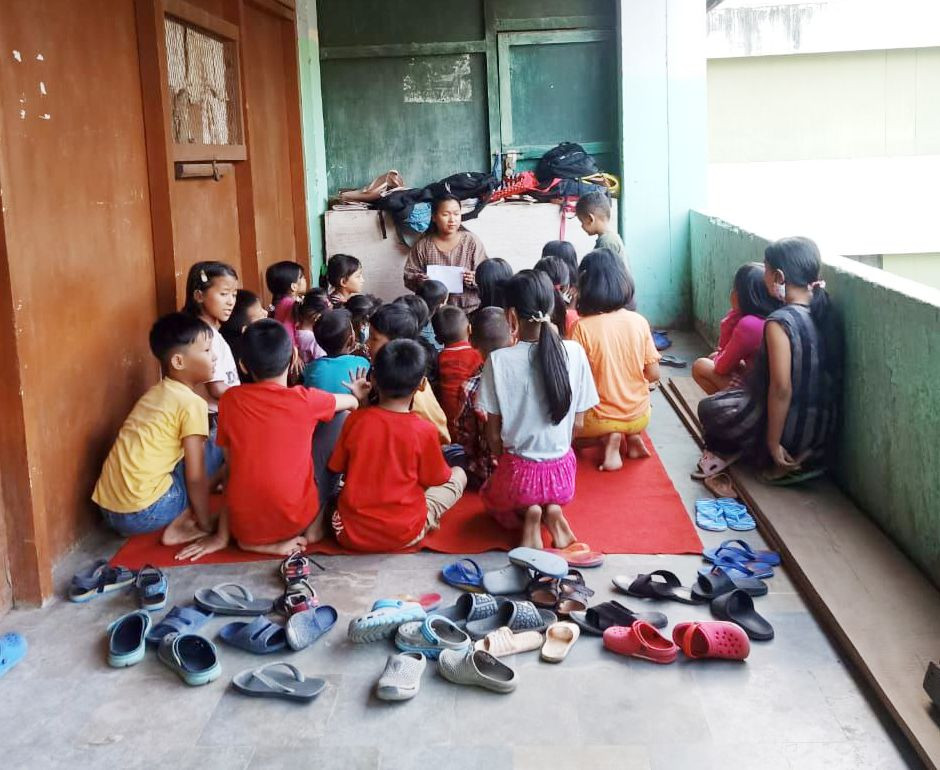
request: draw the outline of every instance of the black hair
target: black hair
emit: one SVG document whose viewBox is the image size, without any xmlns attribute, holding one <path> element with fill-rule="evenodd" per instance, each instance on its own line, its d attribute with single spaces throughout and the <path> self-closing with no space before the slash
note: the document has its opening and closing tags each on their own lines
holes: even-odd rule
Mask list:
<svg viewBox="0 0 940 770">
<path fill-rule="evenodd" d="M 611 208 L 609 195 L 599 191 L 592 191 L 580 196 L 576 204 L 575 211 L 576 215 L 580 217 L 586 217 L 590 215 L 600 218 L 609 219 L 611 214 Z"/>
<path fill-rule="evenodd" d="M 325 278 L 327 284 L 335 289 L 341 288 L 341 282 L 347 279 L 362 268 L 362 262 L 357 258 L 348 254 L 337 253 L 330 257 L 327 263 Z"/>
<path fill-rule="evenodd" d="M 412 339 L 396 339 L 383 346 L 376 356 L 372 368 L 374 379 L 380 395 L 391 398 L 403 398 L 411 395 L 417 390 L 425 376 L 427 364 L 425 349 Z"/>
<path fill-rule="evenodd" d="M 567 304 L 561 291 L 569 288 L 571 280 L 567 264 L 563 260 L 553 257 L 543 257 L 534 266 L 534 270 L 545 273 L 553 284 L 554 294 L 554 307 L 552 311 L 552 320 L 562 337 L 566 336 L 566 322 Z"/>
<path fill-rule="evenodd" d="M 441 308 L 432 320 L 435 336 L 439 343 L 445 345 L 457 342 L 463 338 L 469 323 L 466 313 L 461 308 L 454 306 L 447 306 Z"/>
<path fill-rule="evenodd" d="M 571 283 L 575 283 L 578 270 L 578 265 L 577 254 L 574 245 L 568 241 L 562 240 L 554 240 L 546 243 L 543 247 L 541 257 L 555 257 L 560 259 L 565 262 L 569 269 L 570 279 Z"/>
<path fill-rule="evenodd" d="M 262 319 L 246 328 L 240 339 L 240 358 L 243 365 L 256 380 L 265 380 L 280 376 L 288 369 L 293 355 L 293 341 L 284 326 L 274 319 Z"/>
<path fill-rule="evenodd" d="M 350 347 L 353 340 L 353 334 L 352 317 L 348 310 L 341 308 L 324 312 L 315 323 L 313 331 L 317 342 L 329 357 L 336 357 L 343 354 Z"/>
<path fill-rule="evenodd" d="M 321 288 L 315 287 L 305 293 L 302 301 L 295 306 L 295 316 L 298 324 L 313 323 L 324 313 L 331 309 L 331 304 L 329 300 L 327 292 Z"/>
<path fill-rule="evenodd" d="M 352 295 L 343 307 L 350 312 L 353 326 L 357 341 L 361 342 L 365 341 L 361 337 L 363 326 L 369 322 L 371 317 L 375 311 L 382 303 L 380 299 L 370 294 Z"/>
<path fill-rule="evenodd" d="M 370 323 L 372 328 L 390 340 L 399 339 L 409 339 L 414 340 L 418 336 L 419 330 L 415 314 L 410 307 L 402 303 L 388 303 L 380 306 L 371 316 Z"/>
<path fill-rule="evenodd" d="M 213 331 L 206 323 L 197 317 L 183 312 L 173 312 L 158 318 L 151 328 L 149 335 L 149 343 L 152 354 L 160 361 L 161 365 L 165 367 L 173 353 L 182 348 L 191 345 L 204 335 L 211 339 Z"/>
<path fill-rule="evenodd" d="M 503 309 L 496 307 L 482 307 L 476 311 L 471 329 L 470 339 L 473 347 L 487 354 L 494 350 L 509 346 L 511 342 L 511 331 Z"/>
<path fill-rule="evenodd" d="M 245 289 L 237 289 L 235 305 L 229 318 L 221 324 L 219 331 L 229 345 L 242 334 L 243 330 L 248 324 L 248 310 L 253 306 L 261 302 L 260 298 L 252 291 Z"/>
<path fill-rule="evenodd" d="M 424 300 L 428 308 L 429 313 L 432 317 L 441 306 L 447 298 L 449 293 L 445 284 L 436 280 L 430 279 L 423 282 L 419 287 L 416 293 Z"/>
<path fill-rule="evenodd" d="M 481 262 L 475 269 L 475 279 L 482 306 L 506 307 L 504 293 L 505 285 L 513 277 L 513 271 L 509 263 L 500 258 L 490 258 Z"/>
<path fill-rule="evenodd" d="M 424 328 L 430 318 L 430 314 L 428 306 L 424 300 L 419 296 L 415 294 L 409 294 L 398 297 L 394 301 L 395 304 L 401 304 L 409 308 L 415 316 L 419 331 Z"/>
<path fill-rule="evenodd" d="M 761 318 L 765 318 L 781 306 L 780 301 L 770 295 L 767 290 L 764 280 L 764 266 L 759 263 L 753 262 L 742 265 L 736 272 L 733 284 L 740 310 L 743 315 L 753 315 Z"/>
<path fill-rule="evenodd" d="M 538 320 L 539 335 L 535 356 L 548 403 L 550 419 L 556 426 L 566 417 L 571 406 L 573 396 L 569 377 L 567 353 L 559 335 L 545 317 L 550 316 L 554 302 L 554 294 L 551 282 L 545 273 L 532 270 L 522 270 L 509 281 L 505 289 L 507 308 L 513 309 L 521 322 Z"/>
<path fill-rule="evenodd" d="M 276 304 L 282 299 L 290 295 L 292 291 L 291 286 L 299 281 L 305 274 L 304 268 L 298 263 L 291 261 L 280 261 L 270 265 L 265 272 L 265 279 L 267 287 L 272 296 L 272 304 Z"/>
<path fill-rule="evenodd" d="M 581 316 L 594 315 L 611 312 L 621 309 L 635 310 L 635 286 L 632 276 L 626 268 L 622 260 L 610 249 L 602 248 L 591 251 L 582 259 L 579 269 L 577 311 Z"/>
<path fill-rule="evenodd" d="M 193 296 L 196 291 L 205 291 L 211 286 L 214 279 L 221 277 L 230 277 L 238 281 L 238 275 L 234 268 L 226 263 L 215 261 L 201 261 L 192 265 L 187 276 L 186 287 L 186 299 L 182 311 L 197 317 L 203 312 L 200 305 Z"/>
<path fill-rule="evenodd" d="M 431 218 L 430 223 L 427 229 L 427 234 L 435 234 L 437 230 L 434 220 L 434 216 L 445 202 L 452 201 L 457 202 L 459 209 L 461 205 L 460 199 L 451 193 L 447 193 L 434 198 L 431 203 Z M 461 223 L 459 230 L 465 229 Z"/>
</svg>

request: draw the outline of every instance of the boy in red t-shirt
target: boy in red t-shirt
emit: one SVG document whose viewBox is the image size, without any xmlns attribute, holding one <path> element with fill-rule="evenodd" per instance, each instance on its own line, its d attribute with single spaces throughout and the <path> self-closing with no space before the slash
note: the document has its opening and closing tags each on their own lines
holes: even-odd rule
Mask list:
<svg viewBox="0 0 940 770">
<path fill-rule="evenodd" d="M 455 306 L 444 306 L 439 309 L 432 320 L 435 334 L 438 340 L 444 347 L 438 357 L 438 382 L 439 400 L 446 416 L 451 437 L 454 435 L 461 406 L 461 392 L 466 381 L 479 370 L 483 363 L 483 359 L 478 351 L 472 347 L 469 341 L 470 328 L 467 316 L 463 310 Z"/>
<path fill-rule="evenodd" d="M 418 543 L 427 533 L 439 527 L 441 518 L 461 497 L 468 479 L 461 468 L 449 468 L 443 456 L 435 426 L 411 411 L 411 401 L 425 375 L 427 354 L 421 345 L 411 339 L 399 339 L 386 343 L 373 359 L 372 375 L 378 394 L 378 405 L 351 414 L 346 421 L 329 463 L 330 470 L 345 474 L 345 481 L 332 522 L 338 542 L 344 547 L 358 551 L 381 552 L 395 551 Z"/>
<path fill-rule="evenodd" d="M 362 371 L 348 385 L 352 395 L 334 394 L 301 386 L 287 387 L 287 377 L 293 351 L 293 342 L 284 327 L 274 319 L 264 319 L 248 326 L 243 334 L 240 365 L 254 376 L 256 382 L 229 389 L 220 400 L 217 443 L 223 449 L 229 474 L 225 489 L 225 515 L 232 535 L 241 549 L 284 556 L 303 548 L 317 538 L 319 501 L 314 480 L 311 448 L 313 433 L 318 423 L 330 420 L 337 411 L 356 409 L 369 392 L 369 386 Z"/>
</svg>

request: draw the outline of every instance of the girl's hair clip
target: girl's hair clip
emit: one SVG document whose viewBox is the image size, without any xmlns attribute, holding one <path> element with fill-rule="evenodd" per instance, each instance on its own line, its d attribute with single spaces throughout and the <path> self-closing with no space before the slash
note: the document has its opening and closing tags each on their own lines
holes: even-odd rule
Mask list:
<svg viewBox="0 0 940 770">
<path fill-rule="evenodd" d="M 201 269 L 199 276 L 201 283 L 205 284 L 209 282 L 209 280 L 205 271 Z"/>
<path fill-rule="evenodd" d="M 826 280 L 819 280 L 810 284 L 809 289 L 814 290 L 817 288 L 825 290 L 826 288 Z"/>
<path fill-rule="evenodd" d="M 549 315 L 545 313 L 540 311 L 540 312 L 532 316 L 529 320 L 533 322 L 542 323 L 547 323 L 551 321 L 551 319 Z"/>
</svg>

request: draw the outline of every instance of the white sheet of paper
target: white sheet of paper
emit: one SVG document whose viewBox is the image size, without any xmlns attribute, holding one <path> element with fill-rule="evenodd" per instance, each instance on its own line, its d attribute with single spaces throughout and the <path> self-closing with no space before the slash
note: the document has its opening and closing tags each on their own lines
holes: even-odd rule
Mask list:
<svg viewBox="0 0 940 770">
<path fill-rule="evenodd" d="M 454 266 L 432 265 L 427 265 L 427 274 L 429 279 L 440 281 L 446 286 L 450 294 L 462 294 L 464 290 L 463 277 L 463 268 Z"/>
</svg>

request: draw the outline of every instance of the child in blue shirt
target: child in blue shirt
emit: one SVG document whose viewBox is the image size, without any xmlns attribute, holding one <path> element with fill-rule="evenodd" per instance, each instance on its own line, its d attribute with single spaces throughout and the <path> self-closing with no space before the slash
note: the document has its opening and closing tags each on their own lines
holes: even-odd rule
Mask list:
<svg viewBox="0 0 940 770">
<path fill-rule="evenodd" d="M 371 363 L 365 358 L 351 353 L 356 345 L 351 313 L 345 309 L 326 310 L 315 323 L 313 332 L 317 342 L 327 356 L 311 361 L 305 368 L 303 374 L 304 385 L 335 394 L 350 394 L 348 384 L 368 375 Z M 314 435 L 314 474 L 322 509 L 338 492 L 339 475 L 328 470 L 327 464 L 346 418 L 349 412 L 337 412 L 333 419 L 319 424 Z"/>
</svg>

